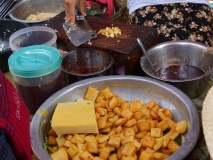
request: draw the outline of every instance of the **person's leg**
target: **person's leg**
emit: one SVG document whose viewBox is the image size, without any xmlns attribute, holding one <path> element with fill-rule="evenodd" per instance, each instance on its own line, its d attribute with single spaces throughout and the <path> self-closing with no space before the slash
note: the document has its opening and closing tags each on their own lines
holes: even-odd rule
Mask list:
<svg viewBox="0 0 213 160">
<path fill-rule="evenodd" d="M 189 35 L 188 39 L 191 40 L 199 42 L 212 46 L 212 34 L 213 36 L 212 30 L 213 32 L 212 27 L 213 23 L 212 22 L 212 15 L 210 7 L 207 5 L 199 4 L 195 4 L 189 3 L 187 7 L 189 13 L 189 17 L 186 22 L 186 27 Z"/>
<path fill-rule="evenodd" d="M 132 24 L 142 25 L 150 27 L 157 28 L 159 39 L 158 37 L 159 43 L 167 41 L 176 40 L 189 40 L 201 42 L 207 44 L 211 45 L 212 33 L 211 35 L 212 30 L 211 25 L 210 26 L 212 20 L 209 19 L 213 17 L 206 16 L 203 20 L 202 25 L 202 26 L 196 28 L 192 28 L 194 23 L 191 22 L 192 18 L 192 13 L 195 17 L 196 16 L 193 10 L 195 8 L 190 8 L 192 4 L 184 3 L 175 3 L 177 4 L 172 4 L 158 5 L 145 7 L 138 9 L 130 15 L 130 20 Z M 200 5 L 204 7 L 205 13 L 208 13 L 209 16 L 211 13 L 207 6 L 205 9 L 206 5 Z M 208 28 L 208 31 L 203 32 L 201 27 Z M 200 38 L 200 34 L 204 36 L 204 39 Z M 195 37 L 195 33 L 199 33 L 197 32 L 201 33 Z M 196 7 L 200 7 L 198 4 L 194 6 Z M 206 23 L 208 19 L 209 23 Z"/>
</svg>

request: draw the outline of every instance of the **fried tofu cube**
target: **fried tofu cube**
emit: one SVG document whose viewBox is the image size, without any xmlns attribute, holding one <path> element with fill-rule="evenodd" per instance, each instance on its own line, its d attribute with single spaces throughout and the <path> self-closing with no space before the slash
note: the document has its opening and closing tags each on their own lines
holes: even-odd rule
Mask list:
<svg viewBox="0 0 213 160">
<path fill-rule="evenodd" d="M 98 143 L 98 148 L 101 149 L 105 147 L 106 147 L 107 143 L 107 141 L 106 141 L 102 143 Z"/>
<path fill-rule="evenodd" d="M 67 150 L 67 152 L 71 158 L 76 155 L 79 151 L 79 150 L 73 143 Z"/>
<path fill-rule="evenodd" d="M 108 142 L 108 145 L 113 146 L 118 149 L 120 147 L 121 139 L 119 135 L 117 134 L 110 136 L 110 138 Z"/>
<path fill-rule="evenodd" d="M 129 120 L 124 124 L 124 126 L 129 128 L 130 127 L 134 126 L 137 122 L 137 120 L 133 118 Z"/>
<path fill-rule="evenodd" d="M 181 134 L 177 132 L 175 130 L 170 136 L 171 139 L 174 140 Z"/>
<path fill-rule="evenodd" d="M 52 153 L 56 152 L 59 148 L 58 146 L 50 147 L 49 145 L 47 148 L 50 153 Z"/>
<path fill-rule="evenodd" d="M 146 147 L 153 148 L 154 145 L 156 140 L 154 137 L 147 135 L 145 136 L 141 139 L 141 145 L 142 147 Z"/>
<path fill-rule="evenodd" d="M 86 142 L 86 150 L 91 153 L 96 153 L 94 154 L 98 153 L 98 143 L 96 142 Z"/>
<path fill-rule="evenodd" d="M 102 95 L 103 95 L 106 100 L 112 98 L 114 95 L 111 91 L 109 87 L 107 87 L 99 93 Z"/>
<path fill-rule="evenodd" d="M 116 154 L 111 154 L 108 159 L 109 160 L 118 160 L 118 158 Z"/>
<path fill-rule="evenodd" d="M 108 116 L 106 115 L 104 116 L 102 116 L 97 119 L 97 121 L 98 129 L 102 129 L 106 127 Z"/>
<path fill-rule="evenodd" d="M 84 99 L 87 100 L 95 101 L 99 93 L 99 91 L 97 89 L 90 87 L 89 86 L 85 94 Z"/>
<path fill-rule="evenodd" d="M 135 140 L 131 143 L 137 147 L 137 151 L 140 149 L 141 145 L 141 143 L 136 140 Z"/>
<path fill-rule="evenodd" d="M 110 152 L 109 148 L 105 147 L 103 147 L 100 152 L 99 155 L 100 158 L 104 160 L 107 160 L 108 156 L 109 158 Z"/>
<path fill-rule="evenodd" d="M 161 138 L 163 138 L 163 145 L 161 146 L 166 147 L 167 147 L 168 143 L 170 139 L 170 135 L 169 132 Z"/>
<path fill-rule="evenodd" d="M 143 138 L 146 134 L 147 136 L 147 131 L 143 131 L 145 132 L 140 132 L 135 135 L 135 138 Z"/>
<path fill-rule="evenodd" d="M 160 138 L 156 138 L 156 139 L 153 149 L 156 151 L 160 149 L 162 147 L 163 143 L 163 138 L 162 137 Z"/>
<path fill-rule="evenodd" d="M 148 108 L 150 108 L 150 109 L 155 106 L 156 102 L 155 100 L 151 100 L 151 101 L 147 103 Z"/>
<path fill-rule="evenodd" d="M 170 109 L 166 108 L 164 112 L 165 115 L 170 119 L 174 118 L 173 117 L 171 112 Z"/>
<path fill-rule="evenodd" d="M 132 118 L 133 114 L 133 112 L 129 109 L 125 109 L 121 111 L 121 115 L 122 117 L 127 119 L 130 120 Z"/>
<path fill-rule="evenodd" d="M 90 153 L 88 151 L 84 151 L 84 152 L 79 155 L 81 156 L 79 156 L 81 160 L 91 160 L 94 156 Z"/>
<path fill-rule="evenodd" d="M 137 148 L 134 144 L 130 143 L 126 143 L 124 146 L 124 147 L 121 153 L 123 155 L 130 156 L 134 156 L 137 150 Z"/>
<path fill-rule="evenodd" d="M 157 160 L 162 160 L 167 158 L 168 156 L 168 155 L 163 153 L 157 152 L 155 153 L 154 154 L 154 158 Z"/>
<path fill-rule="evenodd" d="M 55 137 L 51 135 L 49 135 L 48 138 L 48 144 L 53 145 L 57 145 L 57 142 Z"/>
<path fill-rule="evenodd" d="M 139 129 L 141 132 L 145 131 L 149 131 L 150 129 L 150 124 L 146 121 L 141 121 L 137 123 L 137 125 Z M 158 128 L 159 128 L 159 127 L 158 126 Z"/>
<path fill-rule="evenodd" d="M 177 151 L 180 147 L 175 141 L 169 141 L 168 145 L 167 146 L 168 149 L 173 153 Z"/>
<path fill-rule="evenodd" d="M 162 136 L 162 132 L 161 128 L 151 128 L 151 136 L 157 138 L 158 138 Z"/>
<path fill-rule="evenodd" d="M 57 137 L 57 135 L 55 131 L 54 131 L 52 127 L 48 132 L 47 134 L 53 136 L 53 137 Z"/>
<path fill-rule="evenodd" d="M 132 127 L 128 128 L 125 128 L 124 131 L 124 135 L 126 136 L 135 135 L 135 129 Z"/>
<path fill-rule="evenodd" d="M 180 133 L 181 134 L 185 132 L 186 130 L 186 122 L 184 119 L 183 121 L 177 122 L 176 127 L 176 132 Z"/>
<path fill-rule="evenodd" d="M 110 98 L 109 104 L 109 108 L 112 109 L 116 107 L 119 103 L 119 102 L 118 98 L 114 96 L 114 98 L 113 96 L 111 100 Z"/>
<path fill-rule="evenodd" d="M 70 141 L 65 140 L 64 144 L 62 145 L 67 148 L 71 147 L 72 144 L 74 144 Z"/>
<path fill-rule="evenodd" d="M 99 157 L 93 157 L 92 160 L 103 160 Z"/>
<path fill-rule="evenodd" d="M 62 147 L 65 141 L 65 137 L 62 135 L 58 137 L 57 136 L 56 141 L 58 146 L 61 147 Z"/>
<path fill-rule="evenodd" d="M 134 118 L 138 120 L 141 119 L 142 115 L 143 117 L 143 112 L 139 111 L 135 112 L 134 111 L 133 118 Z"/>
<path fill-rule="evenodd" d="M 89 135 L 87 136 L 83 139 L 87 142 L 92 142 L 90 143 L 95 142 L 93 143 L 97 142 L 97 141 L 94 135 Z"/>
<path fill-rule="evenodd" d="M 153 154 L 146 151 L 142 151 L 140 155 L 139 160 L 153 160 Z"/>
<path fill-rule="evenodd" d="M 71 142 L 77 144 L 78 143 L 83 144 L 84 142 L 84 138 L 79 135 L 80 134 L 75 134 L 73 138 L 72 137 Z"/>
<path fill-rule="evenodd" d="M 126 156 L 124 160 L 137 160 L 137 157 L 133 156 L 127 156 L 127 158 Z"/>
<path fill-rule="evenodd" d="M 163 120 L 157 124 L 156 128 L 161 128 L 162 130 L 163 131 L 164 131 L 169 128 L 169 123 L 168 125 L 167 120 Z"/>
<path fill-rule="evenodd" d="M 68 155 L 65 148 L 59 148 L 59 150 L 51 154 L 50 153 L 50 157 L 54 160 L 68 160 Z"/>
<path fill-rule="evenodd" d="M 98 143 L 102 143 L 108 140 L 109 138 L 109 136 L 108 135 L 100 134 L 96 136 L 96 139 Z"/>
<path fill-rule="evenodd" d="M 163 120 L 166 120 L 167 116 L 161 111 L 159 111 L 157 112 L 159 117 Z"/>
<path fill-rule="evenodd" d="M 131 103 L 130 104 L 130 109 L 133 113 L 138 111 L 142 108 L 143 104 L 142 105 L 141 101 L 137 100 L 135 100 Z"/>
</svg>

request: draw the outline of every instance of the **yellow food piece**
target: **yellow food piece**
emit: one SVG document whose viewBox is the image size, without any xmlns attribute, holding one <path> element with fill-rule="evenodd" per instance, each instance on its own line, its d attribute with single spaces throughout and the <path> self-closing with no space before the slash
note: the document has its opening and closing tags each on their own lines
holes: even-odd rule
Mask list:
<svg viewBox="0 0 213 160">
<path fill-rule="evenodd" d="M 151 100 L 150 102 L 146 103 L 136 99 L 132 101 L 128 101 L 118 96 L 117 94 L 113 93 L 109 87 L 104 88 L 103 90 L 99 91 L 91 87 L 89 87 L 86 92 L 84 98 L 88 99 L 87 101 L 83 99 L 78 99 L 77 102 L 71 102 L 71 106 L 78 110 L 66 109 L 69 103 L 65 103 L 62 105 L 64 114 L 58 116 L 58 121 L 62 121 L 63 123 L 56 127 L 56 130 L 52 129 L 48 132 L 48 143 L 53 145 L 54 147 L 48 148 L 52 156 L 54 152 L 57 156 L 59 151 L 63 153 L 59 156 L 63 156 L 64 153 L 61 148 L 65 149 L 68 155 L 69 160 L 116 160 L 164 160 L 181 147 L 175 141 L 176 138 L 187 130 L 187 124 L 185 120 L 176 123 L 173 119 L 172 112 L 167 108 L 162 108 L 157 104 L 155 100 Z M 96 126 L 95 131 L 99 130 L 100 134 L 88 133 L 86 131 L 91 128 L 88 123 L 89 119 L 85 119 L 88 107 L 92 105 L 92 109 L 88 111 L 93 113 L 93 127 Z M 61 130 L 73 130 L 75 131 L 81 129 L 81 133 L 76 133 L 64 134 L 60 136 L 57 136 L 57 128 L 61 135 Z M 72 122 L 71 124 L 76 126 L 67 127 L 61 125 L 67 121 Z M 71 121 L 66 117 L 72 117 Z M 76 115 L 80 114 L 80 118 Z M 54 123 L 52 119 L 52 127 Z M 85 121 L 86 123 L 82 126 Z M 61 157 L 57 158 L 60 160 Z"/>
<path fill-rule="evenodd" d="M 41 20 L 49 18 L 51 18 L 57 15 L 57 13 L 38 13 L 36 14 L 32 14 L 27 17 L 26 20 L 32 21 L 35 20 Z"/>
<path fill-rule="evenodd" d="M 90 101 L 82 100 L 77 100 L 79 101 L 64 103 L 60 103 L 57 105 L 52 118 L 52 122 L 51 125 L 53 129 L 56 133 L 58 135 L 68 134 L 79 133 L 99 133 L 97 125 L 94 107 L 94 102 Z"/>
<path fill-rule="evenodd" d="M 59 150 L 51 154 L 50 153 L 50 157 L 54 160 L 68 160 L 68 156 L 67 152 L 65 148 L 60 148 Z"/>
<path fill-rule="evenodd" d="M 85 100 L 88 100 L 95 101 L 99 93 L 99 91 L 98 90 L 91 87 L 88 87 L 88 88 L 84 97 Z"/>
<path fill-rule="evenodd" d="M 100 29 L 98 32 L 98 34 L 105 35 L 107 37 L 115 38 L 113 37 L 117 36 L 116 37 L 119 35 L 122 35 L 121 30 L 120 28 L 116 27 L 107 27 L 104 29 Z"/>
</svg>

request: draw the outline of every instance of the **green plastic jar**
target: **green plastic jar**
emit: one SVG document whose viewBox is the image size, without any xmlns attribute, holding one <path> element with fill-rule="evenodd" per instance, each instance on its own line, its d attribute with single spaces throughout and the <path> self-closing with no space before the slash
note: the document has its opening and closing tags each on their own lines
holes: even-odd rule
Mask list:
<svg viewBox="0 0 213 160">
<path fill-rule="evenodd" d="M 18 50 L 11 55 L 8 60 L 9 69 L 12 75 L 18 92 L 24 101 L 27 106 L 29 110 L 31 115 L 34 115 L 42 103 L 53 94 L 62 88 L 61 69 L 61 63 L 62 61 L 60 53 L 57 49 L 51 46 L 45 45 L 32 45 L 34 46 L 24 47 Z"/>
</svg>

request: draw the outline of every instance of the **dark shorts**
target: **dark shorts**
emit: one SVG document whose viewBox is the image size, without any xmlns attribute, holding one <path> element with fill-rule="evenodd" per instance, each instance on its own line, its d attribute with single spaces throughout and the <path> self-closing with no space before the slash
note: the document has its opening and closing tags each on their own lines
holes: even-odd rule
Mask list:
<svg viewBox="0 0 213 160">
<path fill-rule="evenodd" d="M 212 15 L 210 7 L 208 5 L 188 3 L 176 3 L 174 4 L 156 5 L 142 8 L 138 9 L 130 15 L 130 20 L 132 24 L 142 25 L 157 28 L 159 39 L 159 43 L 167 41 L 176 40 L 188 40 L 200 42 L 208 45 L 212 47 Z"/>
</svg>

